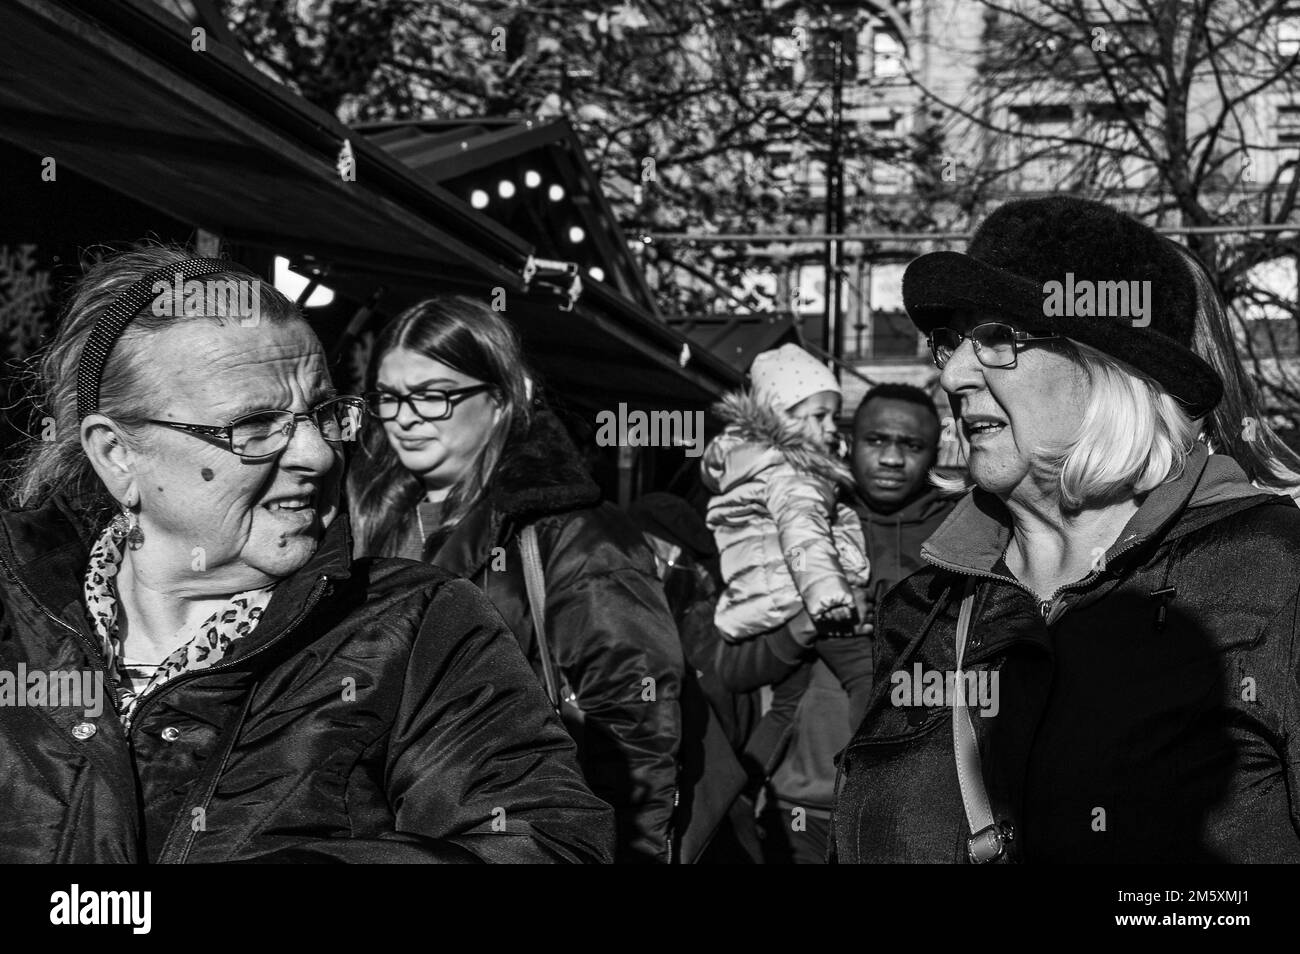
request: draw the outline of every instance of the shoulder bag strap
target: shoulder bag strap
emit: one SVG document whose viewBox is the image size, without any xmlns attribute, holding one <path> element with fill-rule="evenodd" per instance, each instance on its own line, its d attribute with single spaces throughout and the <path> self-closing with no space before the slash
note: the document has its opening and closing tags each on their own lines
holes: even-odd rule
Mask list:
<svg viewBox="0 0 1300 954">
<path fill-rule="evenodd" d="M 537 643 L 541 660 L 545 690 L 552 705 L 559 713 L 561 706 L 560 689 L 545 629 L 545 615 L 546 597 L 545 582 L 535 524 L 529 524 L 522 529 L 519 539 L 525 585 Z"/>
<path fill-rule="evenodd" d="M 1011 827 L 995 822 L 983 776 L 977 738 L 966 703 L 965 685 L 962 667 L 965 647 L 971 627 L 976 591 L 976 577 L 968 577 L 960 606 L 956 635 L 956 668 L 953 698 L 953 732 L 956 767 L 961 794 L 971 835 L 967 841 L 968 857 L 972 863 L 986 863 L 1000 860 L 1012 835 Z"/>
</svg>

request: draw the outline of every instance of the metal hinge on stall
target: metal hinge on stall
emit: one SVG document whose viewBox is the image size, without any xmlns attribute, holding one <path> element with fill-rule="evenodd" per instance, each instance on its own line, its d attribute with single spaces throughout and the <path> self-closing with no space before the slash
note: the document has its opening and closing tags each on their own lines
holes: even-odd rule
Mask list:
<svg viewBox="0 0 1300 954">
<path fill-rule="evenodd" d="M 547 285 L 553 287 L 566 297 L 566 303 L 558 306 L 561 311 L 571 311 L 582 293 L 583 289 L 577 263 L 557 260 L 540 259 L 530 255 L 523 266 L 522 275 L 525 293 L 529 291 L 535 278 Z"/>
</svg>

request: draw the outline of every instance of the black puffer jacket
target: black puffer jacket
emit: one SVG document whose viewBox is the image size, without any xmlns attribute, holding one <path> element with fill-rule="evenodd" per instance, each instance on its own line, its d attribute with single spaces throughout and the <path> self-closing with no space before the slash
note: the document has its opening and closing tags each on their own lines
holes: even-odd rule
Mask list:
<svg viewBox="0 0 1300 954">
<path fill-rule="evenodd" d="M 617 827 L 617 861 L 669 861 L 670 825 L 675 797 L 683 661 L 677 629 L 654 569 L 653 557 L 635 525 L 619 509 L 600 501 L 600 490 L 580 464 L 577 453 L 558 419 L 543 409 L 536 414 L 529 435 L 506 448 L 494 474 L 488 494 L 440 547 L 433 561 L 442 568 L 466 576 L 480 586 L 512 628 L 540 680 L 541 668 L 525 587 L 518 538 L 524 525 L 536 524 L 547 592 L 546 621 L 553 657 L 570 684 L 587 719 L 581 758 L 584 773 L 593 791 L 615 807 Z"/>
<path fill-rule="evenodd" d="M 141 702 L 128 737 L 110 705 L 95 719 L 76 707 L 0 706 L 0 862 L 399 861 L 403 862 L 608 861 L 612 853 L 612 818 L 580 778 L 572 745 L 498 615 L 476 589 L 433 568 L 395 559 L 352 560 L 346 515 L 339 515 L 308 564 L 278 585 L 259 625 L 221 664 L 172 679 Z M 81 589 L 89 552 L 70 512 L 57 501 L 40 509 L 0 514 L 0 671 L 103 672 L 104 662 L 84 617 Z"/>
</svg>

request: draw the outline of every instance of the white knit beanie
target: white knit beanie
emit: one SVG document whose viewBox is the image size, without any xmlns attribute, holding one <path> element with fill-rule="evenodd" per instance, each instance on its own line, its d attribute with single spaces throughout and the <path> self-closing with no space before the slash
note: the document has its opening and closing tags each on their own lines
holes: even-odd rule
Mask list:
<svg viewBox="0 0 1300 954">
<path fill-rule="evenodd" d="M 754 359 L 750 372 L 753 394 L 765 403 L 784 412 L 814 394 L 830 391 L 842 396 L 840 387 L 833 373 L 812 355 L 795 345 L 787 343 L 779 348 L 761 353 Z"/>
</svg>

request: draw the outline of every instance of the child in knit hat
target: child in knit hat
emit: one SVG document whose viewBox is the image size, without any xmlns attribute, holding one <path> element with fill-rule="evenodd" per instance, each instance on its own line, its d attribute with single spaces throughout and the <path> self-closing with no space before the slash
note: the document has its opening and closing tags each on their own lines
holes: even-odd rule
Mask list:
<svg viewBox="0 0 1300 954">
<path fill-rule="evenodd" d="M 834 421 L 842 396 L 834 375 L 811 355 L 791 343 L 757 356 L 750 371 L 751 389 L 728 394 L 714 409 L 728 425 L 707 447 L 702 460 L 703 481 L 712 494 L 706 518 L 717 542 L 725 589 L 716 608 L 715 624 L 727 640 L 744 640 L 794 621 L 805 611 L 821 636 L 848 634 L 866 606 L 866 583 L 870 571 L 859 516 L 840 501 L 841 491 L 853 487 L 850 471 L 833 450 L 839 443 Z M 871 647 L 866 638 L 818 639 L 814 647 L 848 691 L 855 726 L 864 711 L 871 684 Z"/>
</svg>

